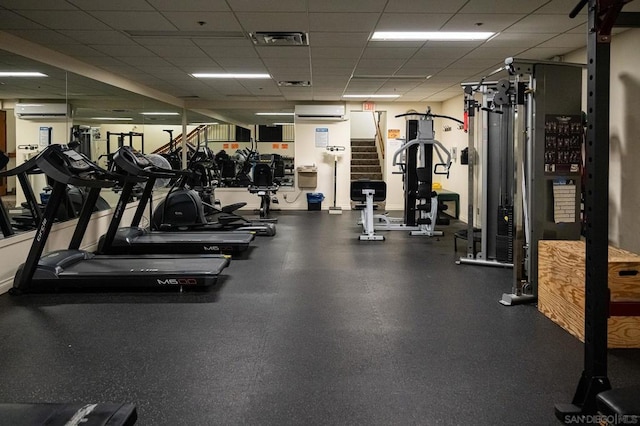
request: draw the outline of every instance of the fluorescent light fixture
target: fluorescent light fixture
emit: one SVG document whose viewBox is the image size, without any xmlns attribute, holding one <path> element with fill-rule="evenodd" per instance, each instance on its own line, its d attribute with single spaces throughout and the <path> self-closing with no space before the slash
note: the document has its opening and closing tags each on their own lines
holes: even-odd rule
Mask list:
<svg viewBox="0 0 640 426">
<path fill-rule="evenodd" d="M 198 125 L 196 126 L 205 125 L 217 125 L 221 123 L 215 122 L 191 122 L 188 124 L 193 125 Z"/>
<path fill-rule="evenodd" d="M 292 125 L 295 123 L 289 122 L 287 123 L 283 122 L 279 122 L 277 123 L 273 123 L 273 125 L 282 125 L 280 126 L 288 125 Z"/>
<path fill-rule="evenodd" d="M 485 40 L 494 35 L 494 32 L 375 32 L 370 40 L 403 41 L 425 41 L 429 40 L 436 41 L 455 41 L 478 40 Z"/>
<path fill-rule="evenodd" d="M 89 119 L 93 120 L 108 121 L 130 121 L 134 120 L 130 117 L 92 117 Z"/>
<path fill-rule="evenodd" d="M 224 79 L 268 79 L 272 77 L 268 74 L 260 73 L 194 73 L 190 75 L 196 78 L 201 78 Z"/>
<path fill-rule="evenodd" d="M 139 114 L 144 115 L 149 115 L 168 116 L 176 116 L 180 115 L 179 113 L 175 112 L 142 112 Z"/>
<path fill-rule="evenodd" d="M 38 72 L 0 72 L 0 77 L 48 77 L 48 75 Z"/>
<path fill-rule="evenodd" d="M 259 113 L 255 113 L 255 115 L 266 116 L 294 116 L 294 113 L 292 112 L 257 112 Z"/>
<path fill-rule="evenodd" d="M 402 96 L 398 94 L 352 94 L 350 95 L 344 95 L 341 97 L 346 98 L 396 98 Z"/>
</svg>

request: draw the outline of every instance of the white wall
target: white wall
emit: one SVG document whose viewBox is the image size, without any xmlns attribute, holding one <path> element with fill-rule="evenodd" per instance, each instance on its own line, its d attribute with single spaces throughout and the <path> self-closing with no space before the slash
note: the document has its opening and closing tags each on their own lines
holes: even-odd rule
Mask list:
<svg viewBox="0 0 640 426">
<path fill-rule="evenodd" d="M 609 238 L 612 245 L 640 254 L 640 240 L 638 231 L 640 227 L 640 193 L 635 189 L 640 183 L 640 151 L 637 145 L 640 132 L 640 120 L 637 112 L 640 107 L 640 52 L 637 48 L 637 44 L 640 39 L 640 30 L 633 29 L 614 36 L 611 43 L 610 134 L 609 216 Z M 586 63 L 586 51 L 582 49 L 564 57 L 567 62 Z M 586 112 L 586 94 L 583 107 Z"/>
<path fill-rule="evenodd" d="M 38 152 L 38 150 L 33 150 L 21 149 L 20 146 L 31 145 L 39 145 L 40 127 L 52 127 L 52 143 L 59 144 L 64 144 L 68 142 L 70 126 L 66 121 L 44 121 L 26 120 L 15 118 L 15 125 L 16 161 L 16 166 L 19 166 Z M 34 175 L 31 179 L 34 192 L 37 196 L 46 185 L 46 178 L 42 175 Z M 22 189 L 17 184 L 16 191 L 16 206 L 20 205 L 25 199 Z"/>
<path fill-rule="evenodd" d="M 460 153 L 464 148 L 468 147 L 468 134 L 463 131 L 458 129 L 457 123 L 450 121 L 443 121 L 442 126 L 446 125 L 451 127 L 450 131 L 444 132 L 441 126 L 437 139 L 451 151 L 454 147 L 457 152 L 457 157 L 453 162 L 448 180 L 443 176 L 438 176 L 433 180 L 440 182 L 443 188 L 460 194 L 460 220 L 464 221 L 468 221 L 468 166 L 460 164 Z M 462 120 L 464 115 L 464 97 L 461 90 L 461 95 L 444 102 L 442 109 L 442 114 Z M 479 125 L 475 127 L 475 135 L 480 137 L 482 128 L 478 120 L 473 120 Z M 481 187 L 477 186 L 473 189 L 477 197 L 474 197 L 474 205 L 478 206 L 478 194 Z M 481 150 L 479 146 L 478 137 L 476 137 L 474 143 L 478 152 L 478 158 L 480 158 Z M 475 181 L 477 182 L 480 170 L 480 165 L 474 168 Z M 478 218 L 474 218 L 475 223 Z"/>
<path fill-rule="evenodd" d="M 350 172 L 351 150 L 350 145 L 351 129 L 349 120 L 335 122 L 331 121 L 305 121 L 295 120 L 295 163 L 296 167 L 304 165 L 315 165 L 318 170 L 317 178 L 318 184 L 315 189 L 298 190 L 296 182 L 296 192 L 288 196 L 282 207 L 306 210 L 307 206 L 306 192 L 324 193 L 325 199 L 322 204 L 324 211 L 333 205 L 333 189 L 334 159 L 333 155 L 324 149 L 316 147 L 316 128 L 329 128 L 328 145 L 338 145 L 346 147 L 339 159 L 337 169 L 338 182 L 337 189 L 337 206 L 345 210 L 350 209 Z"/>
<path fill-rule="evenodd" d="M 349 115 L 351 123 L 351 139 L 374 139 L 376 132 L 376 126 L 375 124 L 377 119 L 375 113 L 371 111 L 352 110 Z"/>
</svg>

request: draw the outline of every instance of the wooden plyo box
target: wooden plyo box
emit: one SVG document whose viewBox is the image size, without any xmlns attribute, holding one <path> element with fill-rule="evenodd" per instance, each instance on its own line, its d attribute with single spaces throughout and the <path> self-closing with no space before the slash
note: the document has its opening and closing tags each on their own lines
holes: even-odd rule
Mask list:
<svg viewBox="0 0 640 426">
<path fill-rule="evenodd" d="M 585 244 L 581 241 L 539 241 L 538 274 L 538 310 L 584 343 L 585 277 Z M 608 283 L 612 302 L 632 301 L 636 302 L 640 301 L 640 256 L 625 250 L 609 247 L 608 270 Z M 619 316 L 608 318 L 608 348 L 640 348 L 640 317 Z"/>
</svg>

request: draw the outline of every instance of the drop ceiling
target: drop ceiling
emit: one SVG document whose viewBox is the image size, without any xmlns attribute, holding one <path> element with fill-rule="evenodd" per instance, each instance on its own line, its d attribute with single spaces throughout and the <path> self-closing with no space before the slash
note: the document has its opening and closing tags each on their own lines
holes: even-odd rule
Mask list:
<svg viewBox="0 0 640 426">
<path fill-rule="evenodd" d="M 239 123 L 267 124 L 272 118 L 260 118 L 253 115 L 259 111 L 291 111 L 297 102 L 342 101 L 345 94 L 400 94 L 394 102 L 437 102 L 446 100 L 460 93 L 459 83 L 479 78 L 501 65 L 506 56 L 545 60 L 564 55 L 586 45 L 585 10 L 575 20 L 567 17 L 577 0 L 211 0 L 0 0 L 0 30 L 50 49 L 181 100 L 188 107 L 221 115 Z M 369 41 L 373 31 L 494 31 L 498 35 L 487 41 L 443 42 L 413 42 Z M 271 31 L 308 33 L 308 46 L 258 46 L 251 41 L 250 33 Z M 232 72 L 268 73 L 273 78 L 264 80 L 198 80 L 189 75 L 197 72 L 223 73 Z M 277 85 L 282 81 L 310 81 L 309 87 Z M 24 86 L 23 98 L 39 95 L 37 88 Z M 101 88 L 96 103 L 109 96 L 109 89 Z M 625 7 L 625 11 L 640 11 L 635 1 Z"/>
</svg>

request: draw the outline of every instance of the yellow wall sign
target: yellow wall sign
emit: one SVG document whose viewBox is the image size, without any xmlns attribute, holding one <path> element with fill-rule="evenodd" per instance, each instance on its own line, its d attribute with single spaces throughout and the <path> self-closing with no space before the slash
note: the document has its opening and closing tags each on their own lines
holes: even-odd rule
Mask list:
<svg viewBox="0 0 640 426">
<path fill-rule="evenodd" d="M 396 139 L 400 137 L 400 129 L 388 129 L 388 139 Z"/>
</svg>

